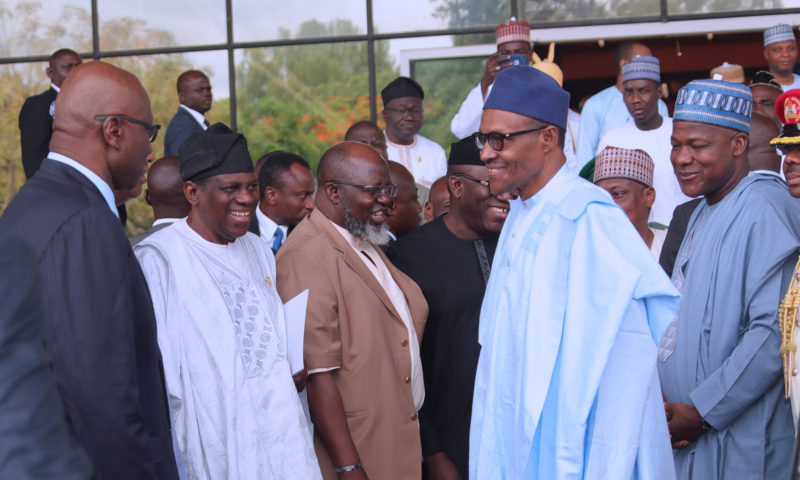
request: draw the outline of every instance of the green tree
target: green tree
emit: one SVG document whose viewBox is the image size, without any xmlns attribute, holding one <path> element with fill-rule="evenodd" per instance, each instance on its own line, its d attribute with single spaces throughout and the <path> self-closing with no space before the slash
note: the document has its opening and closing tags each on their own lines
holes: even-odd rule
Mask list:
<svg viewBox="0 0 800 480">
<path fill-rule="evenodd" d="M 343 139 L 346 129 L 356 121 L 369 118 L 367 42 L 340 42 L 318 45 L 246 50 L 237 72 L 238 128 L 247 136 L 252 156 L 257 157 L 274 150 L 286 150 L 303 156 L 315 167 L 324 150 Z M 310 20 L 300 25 L 296 37 L 362 34 L 349 20 L 336 19 L 328 23 Z M 396 76 L 397 69 L 389 62 L 388 45 L 376 43 L 376 58 L 378 70 Z M 289 31 L 283 29 L 281 38 L 290 38 Z"/>
</svg>

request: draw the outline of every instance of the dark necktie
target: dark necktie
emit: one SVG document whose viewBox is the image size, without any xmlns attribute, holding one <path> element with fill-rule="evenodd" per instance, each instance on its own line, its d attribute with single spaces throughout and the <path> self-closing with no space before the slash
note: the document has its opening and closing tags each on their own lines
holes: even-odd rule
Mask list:
<svg viewBox="0 0 800 480">
<path fill-rule="evenodd" d="M 210 124 L 207 119 L 204 118 L 203 123 L 206 128 L 207 128 L 211 125 Z"/>
</svg>

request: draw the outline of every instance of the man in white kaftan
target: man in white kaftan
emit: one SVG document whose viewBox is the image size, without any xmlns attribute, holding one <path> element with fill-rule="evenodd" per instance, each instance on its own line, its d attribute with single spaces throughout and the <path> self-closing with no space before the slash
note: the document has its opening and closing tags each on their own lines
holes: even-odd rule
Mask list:
<svg viewBox="0 0 800 480">
<path fill-rule="evenodd" d="M 490 189 L 494 195 L 507 191 L 520 197 L 511 201 L 511 210 L 500 236 L 480 316 L 479 341 L 482 347 L 476 376 L 470 436 L 470 479 L 672 479 L 674 472 L 656 367 L 657 344 L 675 313 L 679 296 L 622 211 L 604 191 L 580 179 L 565 166 L 562 147 L 569 96 L 551 78 L 534 69 L 513 66 L 498 75 L 494 90 L 486 102 L 478 140 L 489 171 Z"/>
<path fill-rule="evenodd" d="M 159 345 L 162 353 L 174 435 L 189 479 L 321 479 L 314 451 L 310 425 L 303 411 L 287 360 L 287 340 L 283 306 L 275 285 L 275 259 L 259 238 L 247 231 L 257 200 L 257 183 L 244 138 L 218 123 L 202 133 L 193 134 L 180 148 L 181 174 L 186 181 L 184 189 L 193 208 L 188 217 L 154 234 L 137 245 L 135 251 L 147 279 L 156 312 Z"/>
</svg>

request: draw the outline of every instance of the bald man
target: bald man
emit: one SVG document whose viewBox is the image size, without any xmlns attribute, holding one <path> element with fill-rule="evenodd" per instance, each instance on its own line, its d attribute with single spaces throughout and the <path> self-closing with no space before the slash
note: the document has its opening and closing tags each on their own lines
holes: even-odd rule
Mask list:
<svg viewBox="0 0 800 480">
<path fill-rule="evenodd" d="M 359 121 L 354 124 L 346 131 L 344 141 L 352 141 L 369 145 L 381 154 L 384 159 L 388 159 L 386 139 L 381 129 L 374 123 L 370 121 Z"/>
<path fill-rule="evenodd" d="M 145 200 L 153 208 L 154 221 L 151 227 L 146 232 L 130 238 L 131 246 L 134 246 L 152 234 L 170 225 L 176 221 L 187 216 L 191 207 L 183 192 L 183 181 L 180 174 L 178 156 L 166 156 L 154 162 L 148 171 L 147 180 L 147 189 L 145 193 Z"/>
<path fill-rule="evenodd" d="M 169 123 L 164 138 L 164 155 L 173 156 L 178 154 L 178 147 L 193 133 L 203 131 L 210 125 L 203 115 L 211 108 L 213 98 L 209 79 L 204 73 L 196 70 L 189 70 L 178 76 L 177 83 L 177 91 L 180 103 L 178 110 Z"/>
<path fill-rule="evenodd" d="M 779 124 L 770 117 L 764 114 L 754 111 L 751 118 L 750 139 L 748 151 L 748 160 L 751 171 L 757 173 L 776 176 L 780 176 L 781 158 L 776 151 L 774 147 L 770 145 L 770 140 L 776 137 L 780 134 Z"/>
<path fill-rule="evenodd" d="M 436 180 L 431 186 L 428 197 L 423 208 L 424 221 L 429 222 L 449 212 L 450 206 L 450 193 L 448 189 L 448 176 L 443 176 Z"/>
<path fill-rule="evenodd" d="M 387 212 L 387 223 L 392 233 L 397 239 L 420 226 L 422 207 L 418 199 L 418 188 L 413 176 L 409 170 L 401 164 L 393 161 L 389 161 L 389 174 L 391 183 L 397 186 L 398 190 L 397 195 L 393 202 L 391 207 Z"/>
<path fill-rule="evenodd" d="M 329 149 L 320 160 L 314 210 L 295 229 L 277 255 L 277 288 L 283 300 L 287 301 L 305 290 L 309 290 L 304 347 L 304 356 L 309 375 L 307 386 L 308 402 L 315 429 L 315 447 L 324 479 L 418 480 L 421 476 L 421 448 L 417 414 L 424 398 L 424 386 L 418 347 L 429 309 L 418 285 L 393 266 L 379 248 L 389 240 L 385 214 L 398 188 L 391 184 L 385 160 L 373 148 L 354 142 L 344 142 Z"/>
<path fill-rule="evenodd" d="M 43 160 L 47 156 L 49 143 L 51 137 L 56 98 L 64 81 L 73 69 L 83 62 L 77 53 L 69 49 L 60 49 L 53 53 L 49 59 L 46 73 L 50 80 L 50 87 L 43 93 L 27 98 L 20 111 L 19 122 L 23 166 L 26 179 L 30 179 L 39 168 Z"/>
<path fill-rule="evenodd" d="M 42 282 L 45 316 L 43 325 L 44 341 L 70 429 L 90 457 L 99 479 L 173 479 L 177 477 L 153 308 L 145 280 L 117 218 L 114 193 L 135 188 L 153 157 L 151 145 L 160 126 L 154 125 L 149 96 L 135 75 L 103 62 L 92 62 L 76 67 L 64 83 L 58 97 L 50 153 L 35 176 L 24 185 L 0 218 L 0 230 L 25 242 L 32 248 Z"/>
</svg>

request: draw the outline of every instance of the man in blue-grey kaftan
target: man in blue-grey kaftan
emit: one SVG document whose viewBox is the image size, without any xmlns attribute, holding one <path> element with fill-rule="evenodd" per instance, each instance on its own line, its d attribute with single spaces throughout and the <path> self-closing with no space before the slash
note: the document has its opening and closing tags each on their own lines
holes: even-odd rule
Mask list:
<svg viewBox="0 0 800 480">
<path fill-rule="evenodd" d="M 762 479 L 789 478 L 793 433 L 790 406 L 784 395 L 777 310 L 796 261 L 800 231 L 797 212 L 800 204 L 790 196 L 784 183 L 776 177 L 748 173 L 747 149 L 752 99 L 750 91 L 742 85 L 712 79 L 689 82 L 678 94 L 673 126 L 671 160 L 683 192 L 690 196 L 706 196 L 692 214 L 671 278 L 683 295 L 676 320 L 665 335 L 659 351 L 659 372 L 674 450 L 676 470 L 680 479 Z"/>
<path fill-rule="evenodd" d="M 516 197 L 500 237 L 480 316 L 479 341 L 481 348 L 476 378 L 470 435 L 470 479 L 671 479 L 675 476 L 656 368 L 657 345 L 676 312 L 679 296 L 624 214 L 607 193 L 585 181 L 564 166 L 563 144 L 569 95 L 547 75 L 527 67 L 511 67 L 500 72 L 484 108 L 479 132 L 474 135 L 487 165 L 491 193 L 511 192 Z"/>
</svg>

